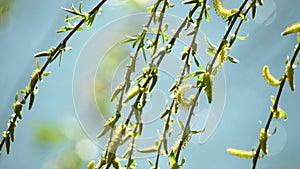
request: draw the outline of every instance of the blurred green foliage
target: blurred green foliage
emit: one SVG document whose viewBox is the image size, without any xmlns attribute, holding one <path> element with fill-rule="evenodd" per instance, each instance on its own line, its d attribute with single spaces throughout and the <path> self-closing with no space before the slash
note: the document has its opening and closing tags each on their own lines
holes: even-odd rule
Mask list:
<svg viewBox="0 0 300 169">
<path fill-rule="evenodd" d="M 0 0 L 0 28 L 4 25 L 6 20 L 7 20 L 7 17 L 11 9 L 11 7 L 13 0 Z"/>
<path fill-rule="evenodd" d="M 36 129 L 35 134 L 36 139 L 39 143 L 48 144 L 55 144 L 60 143 L 64 140 L 64 136 L 59 127 L 57 124 L 51 123 L 47 124 L 43 123 L 41 124 L 37 124 L 35 128 Z"/>
</svg>

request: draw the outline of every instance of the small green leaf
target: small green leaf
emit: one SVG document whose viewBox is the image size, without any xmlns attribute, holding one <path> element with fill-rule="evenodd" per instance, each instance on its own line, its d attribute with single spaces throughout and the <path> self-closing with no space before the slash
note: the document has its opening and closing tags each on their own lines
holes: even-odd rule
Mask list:
<svg viewBox="0 0 300 169">
<path fill-rule="evenodd" d="M 47 51 L 44 51 L 34 54 L 34 57 L 38 57 L 49 56 L 51 55 L 51 52 Z"/>
<path fill-rule="evenodd" d="M 152 32 L 156 34 L 158 34 L 158 28 L 152 28 Z"/>
<path fill-rule="evenodd" d="M 167 34 L 163 32 L 162 31 L 162 36 L 164 41 L 168 41 L 169 39 L 169 38 L 168 34 Z"/>
<path fill-rule="evenodd" d="M 239 62 L 239 60 L 229 55 L 228 54 L 227 58 L 231 63 L 238 64 Z"/>
<path fill-rule="evenodd" d="M 60 29 L 55 32 L 57 33 L 61 33 L 69 31 L 74 29 L 74 26 L 68 25 L 70 26 L 65 26 L 60 28 Z"/>
<path fill-rule="evenodd" d="M 204 12 L 205 12 L 204 15 L 205 13 L 205 18 L 207 22 L 210 22 L 210 16 L 208 10 L 209 12 L 210 7 L 208 6 L 206 6 L 206 8 Z"/>
<path fill-rule="evenodd" d="M 153 6 L 151 6 L 147 8 L 147 12 L 150 13 L 152 13 L 154 9 L 153 10 Z"/>
<path fill-rule="evenodd" d="M 275 111 L 272 111 L 273 115 L 273 119 L 274 118 L 278 119 L 283 118 L 285 122 L 288 118 L 288 117 L 285 111 L 281 109 L 278 110 L 274 112 Z M 274 110 L 273 109 L 271 106 L 272 109 L 270 110 Z"/>
<path fill-rule="evenodd" d="M 133 153 L 133 149 L 131 149 L 131 147 L 124 153 L 125 154 L 121 157 L 126 158 L 130 157 Z"/>
<path fill-rule="evenodd" d="M 102 131 L 95 137 L 99 138 L 106 134 L 110 129 L 114 129 L 115 127 L 115 125 L 119 118 L 119 116 L 114 116 L 112 117 L 106 121 L 106 123 L 103 128 Z"/>
<path fill-rule="evenodd" d="M 204 129 L 200 130 L 194 130 L 190 131 L 192 134 L 197 135 L 202 133 L 206 130 Z"/>
<path fill-rule="evenodd" d="M 203 82 L 204 74 L 200 74 L 202 75 L 198 76 L 197 83 L 198 88 L 202 83 Z"/>
<path fill-rule="evenodd" d="M 82 2 L 80 2 L 79 7 L 79 12 L 82 12 Z"/>
<path fill-rule="evenodd" d="M 196 56 L 192 57 L 194 58 L 194 61 L 196 65 L 200 71 L 204 71 L 204 69 L 201 65 Z"/>
<path fill-rule="evenodd" d="M 130 42 L 135 41 L 139 38 L 135 36 L 131 36 L 127 35 L 126 37 L 128 37 L 126 39 L 120 42 L 122 44 Z"/>
<path fill-rule="evenodd" d="M 195 34 L 195 30 L 193 28 L 193 30 L 187 33 L 186 36 L 191 36 Z"/>
<path fill-rule="evenodd" d="M 183 122 L 179 119 L 177 119 L 177 122 L 181 130 L 184 130 L 184 126 Z"/>
<path fill-rule="evenodd" d="M 15 99 L 15 101 L 18 101 L 18 92 L 16 92 Z"/>
<path fill-rule="evenodd" d="M 46 51 L 43 51 L 35 54 L 34 57 L 38 57 L 49 56 L 53 55 L 54 50 L 55 52 L 55 47 L 52 47 Z"/>
<path fill-rule="evenodd" d="M 67 14 L 65 20 L 67 22 L 68 22 L 72 20 L 74 20 L 78 18 L 80 18 L 80 16 L 76 15 L 72 17 L 69 17 Z"/>
<path fill-rule="evenodd" d="M 206 36 L 204 36 L 204 41 L 208 44 L 209 48 L 217 49 L 217 47 L 208 40 Z"/>
<path fill-rule="evenodd" d="M 206 53 L 209 55 L 214 57 L 217 51 L 217 47 L 213 44 L 205 37 L 204 38 L 205 41 L 209 47 L 206 49 Z"/>
<path fill-rule="evenodd" d="M 202 71 L 197 71 L 199 72 L 194 72 L 189 74 L 185 76 L 184 75 L 183 81 L 185 81 L 189 79 L 193 78 L 206 72 Z"/>
<path fill-rule="evenodd" d="M 160 119 L 162 119 L 163 118 L 170 113 L 171 113 L 171 110 L 168 108 L 161 114 Z"/>
<path fill-rule="evenodd" d="M 124 89 L 125 83 L 122 83 L 118 85 L 115 89 L 110 99 L 111 103 L 119 93 Z"/>
<path fill-rule="evenodd" d="M 42 75 L 44 76 L 48 76 L 52 73 L 50 72 L 43 72 Z"/>
<path fill-rule="evenodd" d="M 186 161 L 184 157 L 183 156 L 181 162 L 180 166 L 183 166 L 184 165 Z"/>
<path fill-rule="evenodd" d="M 149 159 L 147 159 L 147 163 L 148 162 L 150 166 L 154 166 L 154 163 Z"/>
</svg>

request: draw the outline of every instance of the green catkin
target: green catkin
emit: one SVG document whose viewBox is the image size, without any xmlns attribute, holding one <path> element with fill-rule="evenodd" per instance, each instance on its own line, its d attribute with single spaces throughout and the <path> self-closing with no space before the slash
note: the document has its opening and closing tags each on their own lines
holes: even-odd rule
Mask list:
<svg viewBox="0 0 300 169">
<path fill-rule="evenodd" d="M 261 127 L 260 133 L 259 140 L 262 152 L 266 155 L 268 154 L 267 145 L 268 134 L 263 127 L 262 129 Z"/>
<path fill-rule="evenodd" d="M 295 89 L 294 78 L 294 70 L 293 66 L 291 66 L 290 62 L 288 62 L 286 68 L 285 72 L 287 79 L 289 83 L 289 85 L 292 91 L 296 90 Z"/>
<path fill-rule="evenodd" d="M 268 66 L 264 66 L 263 69 L 262 74 L 265 80 L 269 85 L 274 86 L 279 86 L 281 84 L 281 80 L 280 80 L 276 78 L 270 73 L 269 68 Z"/>
<path fill-rule="evenodd" d="M 210 103 L 212 102 L 213 92 L 213 76 L 208 73 L 205 73 L 203 79 L 204 85 L 205 83 L 205 87 L 204 91 L 206 92 L 208 98 L 208 102 Z"/>
<path fill-rule="evenodd" d="M 133 87 L 128 93 L 127 97 L 124 101 L 123 103 L 126 103 L 134 97 L 140 92 L 140 87 L 137 85 Z"/>
<path fill-rule="evenodd" d="M 35 90 L 34 89 L 34 87 L 39 79 L 39 77 L 40 69 L 35 69 L 37 70 L 34 70 L 31 76 L 31 78 L 29 86 L 31 91 Z"/>
</svg>

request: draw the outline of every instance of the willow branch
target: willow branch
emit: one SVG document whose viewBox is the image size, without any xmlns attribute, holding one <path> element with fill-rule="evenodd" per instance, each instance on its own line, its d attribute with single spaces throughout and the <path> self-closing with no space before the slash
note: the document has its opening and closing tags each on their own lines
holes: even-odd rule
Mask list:
<svg viewBox="0 0 300 169">
<path fill-rule="evenodd" d="M 274 112 L 278 110 L 280 98 L 281 98 L 282 93 L 285 83 L 287 79 L 287 77 L 285 73 L 284 75 L 278 90 L 275 102 L 274 101 L 273 108 Z M 259 156 L 261 150 L 261 146 L 259 142 L 259 145 L 257 149 L 256 150 L 255 157 L 254 155 L 252 169 L 255 169 L 256 167 Z M 300 50 L 300 43 L 298 43 L 298 46 L 295 51 L 291 60 L 290 65 L 291 66 L 293 66 L 295 62 L 297 56 Z M 268 118 L 268 120 L 266 124 L 264 129 L 267 134 L 267 132 L 271 124 L 271 122 L 273 118 L 273 112 L 270 112 L 270 114 Z"/>
<path fill-rule="evenodd" d="M 85 23 L 87 19 L 85 18 L 84 18 L 80 20 L 80 21 L 67 35 L 57 46 L 48 58 L 44 65 L 42 67 L 39 72 L 39 77 L 41 77 L 44 72 L 51 62 L 58 56 L 59 50 L 65 46 L 69 40 L 81 26 Z M 97 12 L 107 0 L 103 0 L 93 8 L 88 14 L 91 15 Z M 18 120 L 18 116 L 17 118 L 16 114 L 13 114 L 8 127 L 6 131 L 10 131 L 13 127 L 13 123 L 14 125 Z M 22 98 L 20 101 L 20 103 L 25 104 L 27 99 L 31 93 L 29 93 L 27 92 Z M 5 138 L 2 137 L 2 140 L 0 144 L 0 151 L 1 151 L 5 141 Z M 33 88 L 37 85 L 37 81 L 33 84 Z"/>
<path fill-rule="evenodd" d="M 249 0 L 245 0 L 241 6 L 240 6 L 239 10 L 235 15 L 230 25 L 222 39 L 219 46 L 217 51 L 211 63 L 210 64 L 208 72 L 211 74 L 213 70 L 213 67 L 219 54 L 221 51 L 221 50 L 225 44 L 224 40 L 226 40 L 230 34 L 230 33 L 238 18 L 241 12 L 242 12 L 248 1 Z M 203 85 L 201 85 L 198 90 L 196 94 L 190 110 L 186 123 L 184 129 L 183 133 L 176 156 L 176 161 L 178 164 L 178 161 L 181 149 L 183 145 L 183 141 L 184 139 L 187 135 L 189 131 L 188 132 L 188 128 L 190 124 L 194 110 L 196 106 L 198 98 L 199 98 L 200 94 L 203 89 Z M 244 20 L 241 20 L 239 25 L 236 29 L 236 31 L 237 33 L 240 28 L 241 24 L 243 21 Z M 247 14 L 249 10 L 247 10 L 246 13 Z"/>
</svg>

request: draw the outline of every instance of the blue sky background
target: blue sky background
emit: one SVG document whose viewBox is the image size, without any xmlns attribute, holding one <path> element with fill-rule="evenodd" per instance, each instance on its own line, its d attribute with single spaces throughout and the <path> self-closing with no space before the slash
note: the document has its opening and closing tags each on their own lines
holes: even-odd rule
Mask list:
<svg viewBox="0 0 300 169">
<path fill-rule="evenodd" d="M 226 84 L 226 99 L 224 112 L 216 131 L 210 139 L 203 144 L 190 143 L 183 151 L 188 163 L 182 168 L 194 169 L 198 168 L 213 169 L 251 168 L 251 160 L 239 159 L 228 154 L 225 149 L 232 147 L 243 149 L 250 149 L 258 144 L 259 120 L 264 124 L 269 114 L 270 96 L 277 94 L 277 88 L 267 86 L 261 75 L 262 67 L 267 64 L 274 75 L 278 77 L 283 74 L 285 67 L 284 62 L 287 55 L 291 55 L 297 41 L 295 36 L 280 37 L 280 33 L 290 24 L 299 21 L 299 14 L 300 0 L 266 0 L 264 7 L 258 8 L 257 19 L 244 24 L 240 34 L 245 35 L 249 34 L 249 38 L 245 41 L 236 41 L 229 53 L 240 60 L 239 64 L 235 65 L 228 63 L 224 66 Z M 7 156 L 3 150 L 0 160 L 0 169 L 29 168 L 33 169 L 54 168 L 52 163 L 59 163 L 61 156 L 69 150 L 75 151 L 84 162 L 100 156 L 101 150 L 95 152 L 92 144 L 86 144 L 90 137 L 81 129 L 77 116 L 73 100 L 72 86 L 76 62 L 89 39 L 112 22 L 125 16 L 145 12 L 145 7 L 153 1 L 148 0 L 132 8 L 132 3 L 111 3 L 103 6 L 103 13 L 97 17 L 91 30 L 78 33 L 69 41 L 69 45 L 73 47 L 72 51 L 64 53 L 60 68 L 57 62 L 50 65 L 47 70 L 53 73 L 39 85 L 40 89 L 33 108 L 30 112 L 25 109 L 23 117 L 16 130 L 16 142 L 12 144 L 11 154 Z M 7 15 L 7 20 L 0 23 L 0 94 L 0 129 L 5 130 L 7 120 L 11 114 L 15 93 L 26 86 L 35 64 L 34 54 L 47 49 L 51 46 L 56 46 L 64 36 L 64 34 L 56 34 L 55 30 L 64 25 L 65 12 L 61 10 L 62 6 L 69 7 L 72 2 L 78 5 L 79 1 L 71 1 L 29 0 L 27 1 L 12 1 L 11 9 Z M 299 156 L 300 122 L 300 108 L 299 73 L 298 68 L 295 75 L 296 91 L 292 94 L 286 84 L 280 103 L 281 107 L 286 111 L 289 117 L 288 121 L 274 120 L 271 128 L 277 127 L 278 132 L 270 140 L 270 155 L 259 161 L 258 168 L 265 169 L 291 169 L 300 168 Z M 201 31 L 216 45 L 225 31 L 225 23 L 210 10 L 211 20 L 209 24 L 203 22 Z M 179 1 L 171 1 L 176 7 L 167 11 L 169 14 L 184 18 L 187 12 L 188 6 L 182 7 Z M 41 134 L 40 131 L 47 131 L 54 134 L 55 139 L 50 141 L 38 139 Z M 89 10 L 98 2 L 84 1 L 83 10 Z M 224 5 L 231 7 L 238 7 L 240 2 L 224 0 Z M 89 152 L 82 152 L 81 145 L 87 145 Z M 50 126 L 53 131 L 43 130 L 42 126 Z M 84 88 L 81 92 L 89 92 L 89 88 Z M 65 162 L 72 163 L 72 159 L 65 159 Z M 106 44 L 107 38 L 99 41 Z M 136 168 L 144 168 L 142 163 Z"/>
</svg>

